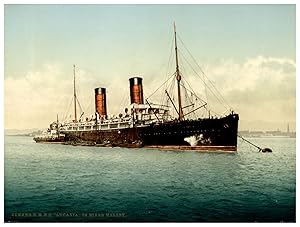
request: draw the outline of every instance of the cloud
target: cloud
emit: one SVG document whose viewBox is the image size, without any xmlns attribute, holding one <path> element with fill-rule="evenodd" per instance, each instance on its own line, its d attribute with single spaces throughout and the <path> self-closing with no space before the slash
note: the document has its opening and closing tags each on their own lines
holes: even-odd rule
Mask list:
<svg viewBox="0 0 300 227">
<path fill-rule="evenodd" d="M 296 64 L 294 60 L 286 58 L 275 58 L 259 56 L 255 58 L 250 58 L 241 63 L 237 63 L 231 60 L 223 61 L 216 65 L 210 66 L 208 68 L 210 75 L 218 86 L 219 90 L 234 109 L 236 111 L 240 114 L 241 121 L 271 121 L 285 126 L 289 122 L 295 122 L 296 115 Z M 251 127 L 250 122 L 246 127 Z"/>
<path fill-rule="evenodd" d="M 196 76 L 194 71 L 198 66 L 193 66 L 194 70 L 182 68 L 183 75 L 202 99 L 207 100 L 210 109 L 221 115 L 226 112 L 226 108 L 231 108 L 240 115 L 242 129 L 253 129 L 254 122 L 265 122 L 266 124 L 260 124 L 263 130 L 265 126 L 267 130 L 277 129 L 278 125 L 285 129 L 288 122 L 295 130 L 296 108 L 296 64 L 293 59 L 258 56 L 257 57 L 249 58 L 242 62 L 238 62 L 231 59 L 221 60 L 216 63 L 203 65 L 205 76 L 199 72 Z M 219 93 L 225 100 L 220 98 Z M 207 86 L 205 88 L 203 80 Z M 270 128 L 272 124 L 274 128 Z"/>
<path fill-rule="evenodd" d="M 56 113 L 62 109 L 61 101 L 67 96 L 66 81 L 62 80 L 63 76 L 62 73 L 58 67 L 51 65 L 45 65 L 41 71 L 29 72 L 22 78 L 18 78 L 6 77 L 4 83 L 5 92 L 4 96 L 5 100 L 5 128 L 27 128 L 46 127 L 50 123 L 49 115 L 53 116 L 51 120 L 56 118 Z"/>
<path fill-rule="evenodd" d="M 268 129 L 272 126 L 277 129 L 278 125 L 285 125 L 289 122 L 295 123 L 296 101 L 296 65 L 294 60 L 286 58 L 275 58 L 259 56 L 247 59 L 243 62 L 236 62 L 232 60 L 222 60 L 213 64 L 207 64 L 203 67 L 206 75 L 212 83 L 211 85 L 205 77 L 205 81 L 211 88 L 205 88 L 199 76 L 203 79 L 202 75 L 197 76 L 186 68 L 181 68 L 184 73 L 184 78 L 193 88 L 201 98 L 208 100 L 210 108 L 216 108 L 218 113 L 224 112 L 224 108 L 210 91 L 216 86 L 229 105 L 240 115 L 242 127 L 251 129 L 253 122 L 266 122 Z M 61 66 L 53 64 L 46 64 L 40 70 L 28 72 L 21 78 L 15 78 L 5 75 L 4 85 L 5 89 L 4 99 L 5 103 L 5 128 L 43 128 L 56 119 L 56 113 L 60 118 L 73 116 L 73 106 L 71 102 L 73 95 L 73 79 L 72 68 L 66 72 Z M 129 77 L 119 69 L 113 69 L 108 79 L 89 71 L 86 69 L 76 68 L 77 92 L 78 98 L 85 114 L 89 116 L 94 113 L 94 87 L 107 87 L 107 106 L 109 115 L 121 113 L 129 103 Z M 144 92 L 145 98 L 151 94 L 164 82 L 166 77 L 163 70 L 159 72 L 153 70 L 143 74 Z M 150 102 L 161 103 L 163 90 L 161 89 L 158 94 L 151 97 Z"/>
</svg>

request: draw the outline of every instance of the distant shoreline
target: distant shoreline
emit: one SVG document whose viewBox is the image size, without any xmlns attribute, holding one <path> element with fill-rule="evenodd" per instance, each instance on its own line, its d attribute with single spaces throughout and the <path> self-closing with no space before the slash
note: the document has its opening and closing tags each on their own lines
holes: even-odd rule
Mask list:
<svg viewBox="0 0 300 227">
<path fill-rule="evenodd" d="M 21 136 L 28 137 L 34 137 L 34 135 L 26 134 L 5 134 L 5 136 L 9 136 L 18 137 L 23 137 Z"/>
</svg>

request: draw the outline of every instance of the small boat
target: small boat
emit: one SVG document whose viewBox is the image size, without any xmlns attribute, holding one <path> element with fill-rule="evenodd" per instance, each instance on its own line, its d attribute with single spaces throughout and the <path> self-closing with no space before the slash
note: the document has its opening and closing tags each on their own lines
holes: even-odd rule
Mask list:
<svg viewBox="0 0 300 227">
<path fill-rule="evenodd" d="M 49 128 L 44 132 L 42 134 L 38 135 L 33 138 L 37 143 L 61 143 L 65 141 L 65 135 L 62 133 L 61 133 L 59 129 L 60 127 L 58 120 L 55 122 L 51 123 Z"/>
</svg>

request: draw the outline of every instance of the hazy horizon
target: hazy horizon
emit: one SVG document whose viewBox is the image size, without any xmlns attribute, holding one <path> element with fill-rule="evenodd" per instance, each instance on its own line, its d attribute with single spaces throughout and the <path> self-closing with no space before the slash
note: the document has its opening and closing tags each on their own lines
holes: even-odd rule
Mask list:
<svg viewBox="0 0 300 227">
<path fill-rule="evenodd" d="M 128 79 L 133 76 L 142 76 L 145 96 L 149 95 L 163 82 L 166 75 L 169 54 L 172 43 L 173 22 L 176 21 L 178 34 L 192 53 L 197 62 L 233 109 L 240 115 L 239 130 L 286 130 L 288 123 L 291 132 L 296 130 L 296 22 L 295 5 L 4 5 L 4 129 L 15 129 L 47 128 L 51 122 L 55 121 L 57 113 L 61 118 L 73 112 L 70 106 L 73 92 L 73 63 L 76 67 L 78 97 L 85 113 L 89 116 L 94 113 L 94 88 L 102 86 L 107 88 L 107 105 L 109 114 L 119 114 L 129 102 Z M 194 78 L 188 79 L 200 91 L 200 83 Z"/>
<path fill-rule="evenodd" d="M 3 130 L 8 131 L 24 131 L 33 132 L 39 130 L 45 130 L 50 127 L 45 127 L 41 128 L 27 128 L 23 129 L 11 128 L 6 128 Z M 261 130 L 255 129 L 251 129 L 253 130 L 247 129 L 240 129 L 237 131 L 247 131 L 251 132 L 260 131 L 265 132 L 276 131 L 287 132 L 287 124 L 285 129 L 280 129 L 280 128 L 268 130 L 264 129 L 259 129 Z M 297 131 L 295 130 L 293 130 L 289 129 L 290 131 L 288 132 L 293 133 Z"/>
</svg>

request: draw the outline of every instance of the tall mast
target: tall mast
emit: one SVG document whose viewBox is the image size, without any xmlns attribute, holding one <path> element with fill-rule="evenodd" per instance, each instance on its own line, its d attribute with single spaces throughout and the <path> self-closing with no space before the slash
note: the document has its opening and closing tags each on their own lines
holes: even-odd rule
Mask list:
<svg viewBox="0 0 300 227">
<path fill-rule="evenodd" d="M 58 136 L 59 134 L 59 126 L 58 113 L 57 116 L 57 124 L 56 128 L 57 126 L 57 132 L 56 130 Z"/>
<path fill-rule="evenodd" d="M 74 80 L 74 108 L 75 118 L 75 122 L 77 122 L 77 116 L 76 107 L 76 103 L 77 99 L 76 94 L 75 79 L 75 65 L 73 65 Z"/>
<path fill-rule="evenodd" d="M 183 114 L 181 102 L 181 95 L 180 86 L 181 76 L 179 71 L 178 58 L 177 47 L 176 30 L 175 22 L 174 21 L 174 26 L 175 42 L 175 46 L 176 62 L 176 77 L 177 81 L 178 95 L 178 105 L 179 115 L 179 119 L 180 121 L 183 120 Z"/>
</svg>

